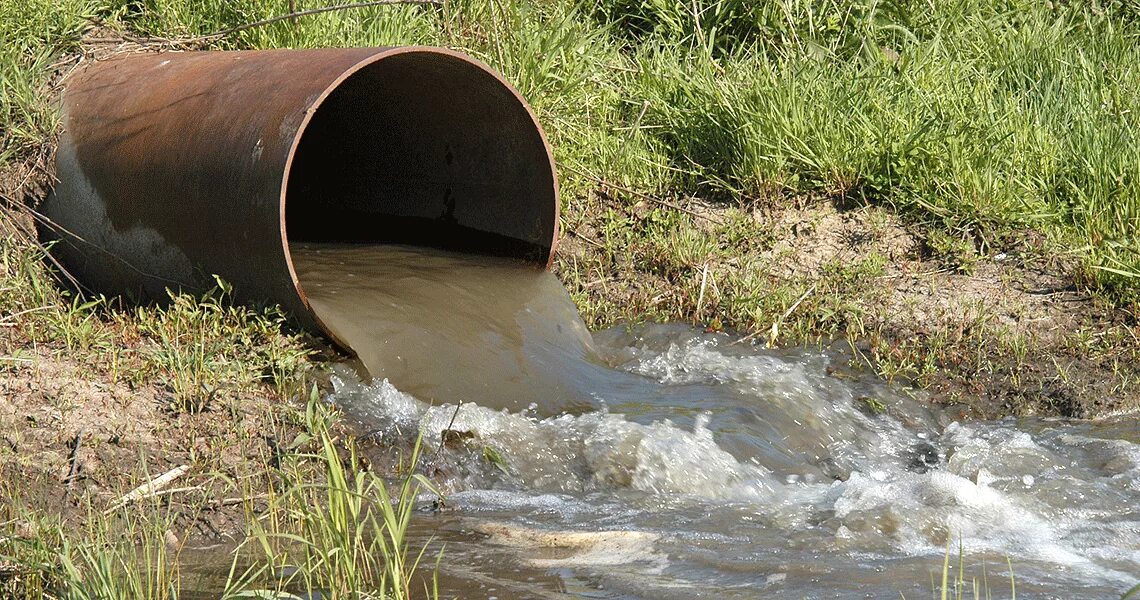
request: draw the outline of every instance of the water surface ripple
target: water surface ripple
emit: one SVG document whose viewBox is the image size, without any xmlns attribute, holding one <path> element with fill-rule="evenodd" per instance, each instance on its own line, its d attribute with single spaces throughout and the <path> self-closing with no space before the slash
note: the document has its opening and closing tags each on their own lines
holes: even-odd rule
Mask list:
<svg viewBox="0 0 1140 600">
<path fill-rule="evenodd" d="M 370 383 L 346 367 L 337 369 L 330 399 L 379 434 L 397 438 L 420 430 L 428 447 L 444 450 L 425 458 L 448 492 L 446 511 L 424 514 L 419 523 L 423 538 L 445 543 L 444 584 L 461 597 L 534 598 L 804 598 L 927 597 L 949 543 L 956 558 L 961 542 L 967 579 L 987 580 L 996 597 L 1009 597 L 1007 558 L 1012 563 L 1019 596 L 1039 598 L 1116 598 L 1140 580 L 1140 428 L 1134 415 L 1092 422 L 1028 418 L 959 423 L 923 401 L 922 396 L 852 373 L 844 356 L 813 350 L 763 350 L 679 325 L 648 325 L 584 334 L 576 315 L 567 323 L 564 290 L 540 282 L 526 301 L 499 303 L 484 325 L 521 331 L 522 336 L 489 335 L 464 343 L 462 328 L 421 319 L 441 334 L 399 332 L 398 318 L 386 319 L 384 344 L 400 346 L 401 336 L 437 337 L 387 376 L 381 368 Z M 399 373 L 443 371 L 451 383 L 471 376 L 489 364 L 470 386 L 456 385 L 427 401 Z M 494 382 L 495 373 L 517 374 L 508 402 Z M 488 309 L 465 287 L 463 315 Z M 402 282 L 380 278 L 364 288 L 391 289 Z M 351 305 L 380 305 L 354 291 Z M 514 290 L 496 279 L 495 290 Z M 448 310 L 437 296 L 434 310 Z M 377 354 L 372 366 L 389 360 Z"/>
</svg>

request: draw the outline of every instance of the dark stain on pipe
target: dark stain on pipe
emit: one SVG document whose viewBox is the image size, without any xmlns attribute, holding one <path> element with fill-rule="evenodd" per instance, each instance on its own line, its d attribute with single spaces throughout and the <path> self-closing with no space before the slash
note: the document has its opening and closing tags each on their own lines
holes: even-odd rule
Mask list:
<svg viewBox="0 0 1140 600">
<path fill-rule="evenodd" d="M 290 259 L 289 241 L 418 244 L 468 252 L 521 257 L 549 268 L 557 238 L 558 188 L 549 144 L 529 107 L 512 87 L 488 67 L 455 51 L 426 47 L 170 53 L 127 56 L 99 62 L 71 78 L 63 97 L 64 131 L 57 156 L 57 185 L 41 209 L 52 225 L 42 235 L 58 242 L 52 250 L 78 280 L 98 291 L 144 299 L 163 299 L 167 288 L 189 291 L 209 289 L 216 274 L 232 284 L 237 301 L 280 304 L 308 328 L 327 331 L 310 307 Z"/>
</svg>

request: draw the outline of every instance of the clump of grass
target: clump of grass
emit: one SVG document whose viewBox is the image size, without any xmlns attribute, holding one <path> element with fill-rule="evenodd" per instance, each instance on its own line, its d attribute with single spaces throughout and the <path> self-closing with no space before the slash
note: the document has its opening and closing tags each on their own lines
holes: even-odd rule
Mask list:
<svg viewBox="0 0 1140 600">
<path fill-rule="evenodd" d="M 248 542 L 257 544 L 264 553 L 264 562 L 280 572 L 290 573 L 276 583 L 280 590 L 321 591 L 324 596 L 332 598 L 357 598 L 372 595 L 395 599 L 411 597 L 417 590 L 414 574 L 419 570 L 426 548 L 410 555 L 406 538 L 418 490 L 433 490 L 433 485 L 417 473 L 403 477 L 394 491 L 378 474 L 354 469 L 358 463 L 353 448 L 343 456 L 327 433 L 321 433 L 319 459 L 324 468 L 325 482 L 319 486 L 299 484 L 293 486 L 279 498 L 278 522 L 288 524 L 292 531 L 285 532 L 262 528 L 259 521 Z M 418 442 L 411 454 L 412 464 L 418 459 L 420 448 Z"/>
<path fill-rule="evenodd" d="M 423 563 L 426 547 L 413 552 L 408 546 L 407 533 L 420 491 L 435 492 L 431 483 L 413 471 L 421 449 L 418 443 L 410 450 L 407 470 L 396 476 L 394 486 L 380 475 L 361 468 L 352 439 L 335 434 L 336 412 L 317 398 L 315 389 L 304 411 L 305 428 L 279 468 L 271 468 L 263 477 L 231 482 L 229 493 L 239 493 L 249 527 L 242 542 L 230 548 L 230 568 L 205 581 L 186 572 L 186 543 L 175 534 L 183 517 L 201 512 L 217 499 L 205 498 L 201 504 L 176 504 L 173 510 L 162 497 L 143 498 L 134 503 L 105 512 L 93 500 L 77 524 L 24 508 L 19 490 L 2 489 L 6 503 L 0 513 L 0 563 L 14 575 L 0 577 L 0 591 L 12 598 L 58 597 L 107 600 L 174 600 L 187 594 L 218 593 L 224 598 L 280 598 L 301 597 L 406 599 L 426 589 L 427 598 L 439 597 L 429 566 Z M 16 522 L 34 524 L 33 533 L 19 534 L 6 527 Z M 266 483 L 265 490 L 250 486 L 250 481 Z"/>
<path fill-rule="evenodd" d="M 72 49 L 89 23 L 87 19 L 112 12 L 113 2 L 96 0 L 1 0 L 0 5 L 0 22 L 4 25 L 0 49 L 0 164 L 34 155 L 40 160 L 46 159 L 59 122 L 58 111 L 48 101 L 47 83 L 52 73 L 51 67 L 61 53 Z"/>
<path fill-rule="evenodd" d="M 935 585 L 935 573 L 931 571 L 931 580 L 932 594 L 937 594 L 940 600 L 964 600 L 969 597 L 973 600 L 990 599 L 993 595 L 993 590 L 990 586 L 988 569 L 983 562 L 981 580 L 975 575 L 967 581 L 966 576 L 965 555 L 963 542 L 959 539 L 958 558 L 955 574 L 951 575 L 952 568 L 951 559 L 951 544 L 948 540 L 941 571 L 940 585 Z M 1016 600 L 1016 581 L 1011 560 L 1007 557 L 1007 563 L 1009 579 L 1009 592 L 1011 600 Z"/>
<path fill-rule="evenodd" d="M 193 413 L 205 410 L 215 398 L 227 388 L 244 389 L 266 379 L 281 392 L 301 378 L 309 351 L 280 332 L 286 322 L 285 316 L 276 309 L 260 311 L 234 306 L 229 301 L 232 291 L 229 285 L 219 279 L 215 288 L 200 296 L 171 293 L 169 305 L 157 307 L 141 307 L 128 314 L 117 313 L 122 328 L 135 330 L 150 343 L 144 343 L 140 352 L 144 364 L 155 370 L 171 392 L 171 409 Z"/>
</svg>

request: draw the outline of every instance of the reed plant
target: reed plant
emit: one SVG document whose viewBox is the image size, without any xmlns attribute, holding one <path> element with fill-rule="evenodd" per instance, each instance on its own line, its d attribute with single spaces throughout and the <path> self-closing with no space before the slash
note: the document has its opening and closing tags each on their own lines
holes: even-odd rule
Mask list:
<svg viewBox="0 0 1140 600">
<path fill-rule="evenodd" d="M 26 535 L 0 530 L 0 596 L 16 598 L 52 597 L 79 600 L 173 600 L 184 597 L 271 598 L 321 597 L 339 599 L 438 597 L 432 564 L 423 562 L 428 548 L 410 549 L 406 536 L 421 493 L 435 494 L 432 484 L 413 470 L 421 451 L 418 442 L 409 451 L 403 470 L 390 479 L 361 468 L 352 440 L 335 434 L 336 412 L 313 395 L 305 410 L 306 431 L 296 440 L 289 455 L 265 477 L 246 480 L 264 483 L 264 489 L 231 482 L 249 530 L 226 548 L 229 566 L 204 578 L 188 555 L 194 551 L 176 532 L 187 517 L 217 508 L 218 498 L 171 506 L 166 495 L 156 494 L 122 506 L 102 507 L 91 501 L 85 515 L 68 522 L 22 507 L 20 490 L 3 489 L 8 505 L 0 513 L 3 523 L 26 523 L 36 534 Z"/>
<path fill-rule="evenodd" d="M 414 513 L 417 493 L 434 489 L 431 483 L 418 474 L 410 474 L 399 479 L 395 489 L 375 473 L 346 470 L 345 464 L 357 464 L 353 449 L 342 456 L 327 433 L 321 433 L 319 454 L 314 456 L 325 469 L 325 481 L 319 485 L 299 483 L 282 494 L 271 509 L 279 514 L 255 520 L 255 528 L 245 543 L 261 549 L 263 563 L 282 575 L 277 578 L 277 591 L 319 591 L 327 598 L 378 598 L 405 599 L 422 590 L 427 597 L 437 597 L 434 577 L 417 580 L 427 548 L 411 554 L 405 538 Z M 420 450 L 418 442 L 411 453 L 412 463 L 417 460 Z M 277 523 L 276 527 L 266 527 L 265 523 Z M 284 532 L 280 524 L 289 524 Z"/>
</svg>

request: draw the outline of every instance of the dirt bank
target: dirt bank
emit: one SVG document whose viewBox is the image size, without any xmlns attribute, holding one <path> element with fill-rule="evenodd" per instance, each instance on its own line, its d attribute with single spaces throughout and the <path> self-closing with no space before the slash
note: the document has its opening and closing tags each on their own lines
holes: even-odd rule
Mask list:
<svg viewBox="0 0 1140 600">
<path fill-rule="evenodd" d="M 948 239 L 945 233 L 915 227 L 885 208 L 817 197 L 764 206 L 728 206 L 691 201 L 675 210 L 641 198 L 613 196 L 602 189 L 592 193 L 584 211 L 567 217 L 567 232 L 556 267 L 594 328 L 625 320 L 674 319 L 737 332 L 754 344 L 831 344 L 836 338 L 848 341 L 862 365 L 898 382 L 928 389 L 937 403 L 960 405 L 967 416 L 988 418 L 1031 414 L 1074 417 L 1091 417 L 1139 409 L 1136 321 L 1128 311 L 1107 307 L 1081 285 L 1080 266 L 1029 230 L 1005 252 L 980 253 L 974 240 Z"/>
</svg>

